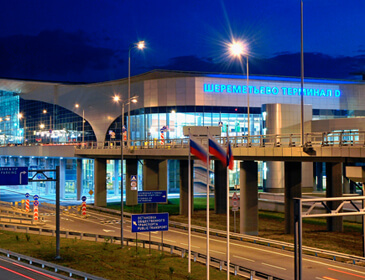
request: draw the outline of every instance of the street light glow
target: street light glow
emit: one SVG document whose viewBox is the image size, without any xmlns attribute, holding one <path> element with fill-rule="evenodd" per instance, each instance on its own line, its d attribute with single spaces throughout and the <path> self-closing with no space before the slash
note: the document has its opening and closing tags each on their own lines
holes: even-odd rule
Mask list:
<svg viewBox="0 0 365 280">
<path fill-rule="evenodd" d="M 21 113 L 19 113 L 18 116 L 19 119 L 22 119 L 23 118 L 23 114 Z"/>
<path fill-rule="evenodd" d="M 137 48 L 141 50 L 145 48 L 145 41 L 139 41 L 137 44 Z"/>
<path fill-rule="evenodd" d="M 243 42 L 241 41 L 236 41 L 234 40 L 233 42 L 229 44 L 229 50 L 231 55 L 234 56 L 239 57 L 243 55 L 247 54 L 247 48 Z"/>
<path fill-rule="evenodd" d="M 113 97 L 114 102 L 119 102 L 120 101 L 120 97 L 116 95 Z"/>
</svg>

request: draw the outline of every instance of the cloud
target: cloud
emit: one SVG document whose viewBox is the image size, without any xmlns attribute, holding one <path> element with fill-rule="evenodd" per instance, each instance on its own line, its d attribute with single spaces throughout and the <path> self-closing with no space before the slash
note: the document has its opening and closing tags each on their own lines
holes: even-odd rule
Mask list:
<svg viewBox="0 0 365 280">
<path fill-rule="evenodd" d="M 80 77 L 87 76 L 86 72 L 97 72 L 109 70 L 116 55 L 115 51 L 111 49 L 93 46 L 92 39 L 85 33 L 81 31 L 70 33 L 58 30 L 52 31 L 44 31 L 35 36 L 23 35 L 19 35 L 0 38 L 0 77 L 7 77 L 46 80 L 53 79 L 60 80 L 80 81 Z"/>
</svg>

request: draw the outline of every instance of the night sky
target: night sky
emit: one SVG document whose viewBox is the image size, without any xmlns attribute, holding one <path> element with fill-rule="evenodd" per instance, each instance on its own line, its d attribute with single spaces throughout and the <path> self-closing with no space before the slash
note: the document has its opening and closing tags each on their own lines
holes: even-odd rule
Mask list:
<svg viewBox="0 0 365 280">
<path fill-rule="evenodd" d="M 267 75 L 300 76 L 300 0 L 182 0 L 128 0 L 65 0 L 59 1 L 15 0 L 2 3 L 2 13 L 0 20 L 0 77 L 5 78 L 28 79 L 71 82 L 95 82 L 113 80 L 127 77 L 128 48 L 130 44 L 145 39 L 147 47 L 144 51 L 132 50 L 132 76 L 155 69 L 163 69 L 192 71 L 238 73 L 242 72 L 238 63 L 226 56 L 226 44 L 232 37 L 244 39 L 249 46 L 250 74 Z M 355 72 L 365 72 L 365 0 L 304 0 L 304 32 L 305 76 L 310 77 L 342 79 L 361 79 L 361 75 L 351 74 Z"/>
</svg>

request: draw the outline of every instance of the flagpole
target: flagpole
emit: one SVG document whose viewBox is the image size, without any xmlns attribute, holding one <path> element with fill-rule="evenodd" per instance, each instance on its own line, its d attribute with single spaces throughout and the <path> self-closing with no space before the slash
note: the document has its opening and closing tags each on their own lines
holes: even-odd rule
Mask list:
<svg viewBox="0 0 365 280">
<path fill-rule="evenodd" d="M 230 278 L 230 224 L 229 199 L 229 168 L 228 155 L 228 151 L 227 154 L 227 175 L 226 173 L 227 179 L 227 199 L 226 203 L 227 213 L 227 280 L 231 279 Z M 228 132 L 229 132 L 228 128 L 228 124 L 227 127 L 227 147 L 228 149 L 229 141 L 229 137 Z"/>
<path fill-rule="evenodd" d="M 210 262 L 209 243 L 209 184 L 210 180 L 209 171 L 209 127 L 207 127 L 207 149 L 208 147 L 207 154 L 207 223 L 207 239 L 206 248 L 207 260 L 206 264 L 207 268 L 207 280 L 209 280 L 209 274 Z"/>
<path fill-rule="evenodd" d="M 189 129 L 189 148 L 188 167 L 188 273 L 191 274 L 191 162 L 190 143 L 190 127 Z"/>
</svg>

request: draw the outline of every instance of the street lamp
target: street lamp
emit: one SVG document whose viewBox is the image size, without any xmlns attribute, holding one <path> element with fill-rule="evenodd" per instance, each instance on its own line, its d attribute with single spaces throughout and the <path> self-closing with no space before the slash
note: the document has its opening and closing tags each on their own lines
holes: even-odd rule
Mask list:
<svg viewBox="0 0 365 280">
<path fill-rule="evenodd" d="M 131 70 L 131 50 L 134 48 L 138 48 L 136 49 L 143 50 L 145 47 L 145 41 L 139 41 L 139 42 L 131 44 L 130 44 L 128 52 L 128 99 L 127 99 L 128 101 L 132 99 L 131 96 L 130 82 Z M 130 125 L 130 101 L 128 104 L 128 130 L 127 135 L 128 133 L 127 143 L 128 148 L 130 145 L 130 130 L 131 132 Z"/>
<path fill-rule="evenodd" d="M 139 96 L 135 96 L 131 98 L 129 98 L 123 101 L 121 99 L 119 96 L 115 95 L 113 98 L 115 103 L 116 102 L 121 104 L 122 113 L 121 116 L 121 145 L 120 143 L 121 149 L 121 248 L 123 248 L 124 238 L 123 233 L 124 213 L 123 200 L 124 186 L 123 188 L 124 178 L 123 174 L 124 172 L 123 167 L 124 155 L 123 151 L 124 145 L 123 133 L 124 127 L 124 110 L 126 104 L 129 108 L 131 102 L 136 104 L 138 97 Z M 128 128 L 128 132 L 130 130 L 129 126 Z"/>
<path fill-rule="evenodd" d="M 82 126 L 82 146 L 84 143 L 84 127 L 85 121 L 84 112 L 84 108 L 82 111 L 82 120 L 83 118 L 82 123 L 83 123 Z M 79 104 L 75 104 L 75 108 L 79 108 Z"/>
<path fill-rule="evenodd" d="M 247 134 L 249 138 L 250 134 L 250 114 L 249 93 L 249 68 L 248 51 L 247 44 L 241 41 L 233 40 L 229 45 L 228 43 L 229 51 L 230 55 L 238 58 L 241 64 L 241 67 L 243 71 L 242 58 L 242 57 L 246 56 L 246 77 L 247 104 L 247 109 L 248 125 L 248 129 Z"/>
</svg>

